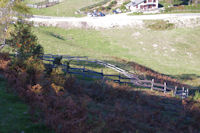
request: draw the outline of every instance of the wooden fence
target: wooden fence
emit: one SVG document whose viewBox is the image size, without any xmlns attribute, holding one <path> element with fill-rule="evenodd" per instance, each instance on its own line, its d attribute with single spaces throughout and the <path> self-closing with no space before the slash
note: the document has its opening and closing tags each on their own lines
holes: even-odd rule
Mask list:
<svg viewBox="0 0 200 133">
<path fill-rule="evenodd" d="M 143 80 L 139 79 L 137 75 L 130 73 L 116 66 L 99 60 L 89 59 L 88 58 L 88 57 L 75 56 L 61 55 L 57 55 L 45 54 L 42 59 L 45 61 L 46 61 L 51 64 L 52 67 L 55 67 L 53 63 L 55 59 L 62 56 L 62 59 L 73 60 L 77 61 L 82 61 L 90 63 L 94 63 L 94 64 L 103 66 L 114 70 L 117 72 L 119 72 L 119 75 L 111 75 L 104 73 L 103 69 L 101 69 L 101 72 L 99 72 L 92 70 L 86 68 L 84 64 L 81 68 L 77 68 L 69 67 L 69 65 L 63 64 L 61 64 L 62 68 L 63 71 L 69 73 L 69 74 L 80 75 L 84 77 L 86 77 L 94 79 L 102 79 L 111 80 L 118 83 L 123 84 L 129 84 L 140 87 L 151 88 L 151 90 L 159 91 L 165 93 L 170 93 L 174 96 L 178 96 L 182 98 L 184 98 L 188 97 L 189 91 L 188 89 L 182 88 L 178 88 L 177 86 L 173 87 L 168 87 L 166 81 L 164 84 L 156 83 L 155 84 L 154 79 L 150 80 Z"/>
<path fill-rule="evenodd" d="M 60 1 L 58 0 L 57 0 L 50 2 L 46 1 L 33 4 L 27 4 L 28 7 L 32 8 L 36 8 L 40 9 L 41 8 L 45 8 L 53 6 L 60 3 Z"/>
</svg>

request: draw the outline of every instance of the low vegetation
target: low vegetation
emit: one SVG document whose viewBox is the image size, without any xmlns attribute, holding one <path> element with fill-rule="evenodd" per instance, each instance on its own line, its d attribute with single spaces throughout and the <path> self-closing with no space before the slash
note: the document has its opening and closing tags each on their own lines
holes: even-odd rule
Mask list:
<svg viewBox="0 0 200 133">
<path fill-rule="evenodd" d="M 148 24 L 149 20 L 147 23 L 146 21 L 147 28 L 149 28 L 153 30 L 169 30 L 175 28 L 175 25 L 173 23 L 169 23 L 169 21 L 159 20 L 155 21 L 152 21 L 149 23 Z"/>
<path fill-rule="evenodd" d="M 15 92 L 17 94 L 30 106 L 30 113 L 33 119 L 36 123 L 42 121 L 57 133 L 65 133 L 67 130 L 69 133 L 86 132 L 104 133 L 117 132 L 138 132 L 142 133 L 151 132 L 197 132 L 200 130 L 199 119 L 200 112 L 199 107 L 200 103 L 190 98 L 183 100 L 174 98 L 167 94 L 151 92 L 150 90 L 145 90 L 138 88 L 133 88 L 126 85 L 122 86 L 116 83 L 104 81 L 100 81 L 93 83 L 82 82 L 67 74 L 68 75 L 58 72 L 55 67 L 51 73 L 45 73 L 46 69 L 40 69 L 45 68 L 44 64 L 38 59 L 30 58 L 26 60 L 20 60 L 16 57 L 12 62 L 6 54 L 0 54 L 0 62 L 1 70 L 7 79 L 9 84 L 13 86 L 11 92 Z"/>
<path fill-rule="evenodd" d="M 52 131 L 47 128 L 46 127 L 43 122 L 38 121 L 33 122 L 31 117 L 29 113 L 29 107 L 18 97 L 8 85 L 2 75 L 0 75 L 0 118 L 0 132 L 3 133 L 19 132 L 36 133 L 53 133 Z"/>
<path fill-rule="evenodd" d="M 39 45 L 37 38 L 31 29 L 32 25 L 27 22 L 19 19 L 8 39 L 8 44 L 17 54 L 11 58 L 8 53 L 0 53 L 0 71 L 7 80 L 8 84 L 13 88 L 8 92 L 18 95 L 29 107 L 29 113 L 33 122 L 38 124 L 42 123 L 57 133 L 66 133 L 66 131 L 70 133 L 88 132 L 100 133 L 135 132 L 146 133 L 161 132 L 165 133 L 172 132 L 198 132 L 200 129 L 200 109 L 199 94 L 197 91 L 194 97 L 190 96 L 189 98 L 183 100 L 164 93 L 154 92 L 144 88 L 138 88 L 125 85 L 120 85 L 116 83 L 103 80 L 87 82 L 83 80 L 78 79 L 72 75 L 62 71 L 59 67 L 61 58 L 56 58 L 53 62 L 55 67 L 50 67 L 39 58 L 43 55 L 43 46 L 45 52 L 50 52 L 47 50 L 54 50 L 49 53 L 65 53 L 73 55 L 84 55 L 109 61 L 122 66 L 125 64 L 133 71 L 147 72 L 151 74 L 158 74 L 157 77 L 162 76 L 152 70 L 133 62 L 131 59 L 139 60 L 143 60 L 144 52 L 142 51 L 139 58 L 136 57 L 139 48 L 132 52 L 128 51 L 138 47 L 145 43 L 126 45 L 127 42 L 123 40 L 124 36 L 128 36 L 132 42 L 131 38 L 137 41 L 141 34 L 129 28 L 124 35 L 120 30 L 120 36 L 118 36 L 118 29 L 97 31 L 93 30 L 83 30 L 73 29 L 67 31 L 63 29 L 48 27 L 41 27 L 34 29 L 39 39 L 41 45 Z M 158 35 L 172 33 L 172 36 L 176 35 L 177 29 L 167 30 L 150 30 L 144 29 L 139 31 L 147 35 L 156 33 Z M 190 49 L 195 56 L 193 61 L 198 61 L 198 45 Z M 0 131 L 7 132 L 16 132 L 15 128 L 9 129 L 4 127 Z M 198 72 L 198 70 L 189 69 L 181 63 L 184 71 Z M 22 127 L 22 132 L 29 131 L 29 127 Z M 153 48 L 159 50 L 158 44 L 153 44 Z M 195 68 L 198 62 L 190 66 Z M 1 96 L 1 86 L 0 89 L 0 98 L 8 96 Z M 42 126 L 41 130 L 49 130 Z M 179 50 L 176 46 L 172 45 L 174 49 Z M 112 36 L 106 36 L 110 31 Z M 181 55 L 180 60 L 183 60 L 184 55 Z M 198 28 L 193 32 L 199 33 Z M 142 40 L 149 39 L 142 36 Z M 148 55 L 148 59 L 155 59 Z M 120 43 L 121 39 L 125 43 Z M 76 53 L 78 49 L 81 53 Z M 4 92 L 6 87 L 2 87 Z M 177 71 L 177 65 L 174 69 Z M 112 39 L 117 37 L 119 39 Z M 11 112 L 14 114 L 18 112 Z M 193 33 L 193 39 L 195 34 Z"/>
<path fill-rule="evenodd" d="M 50 27 L 42 27 L 34 28 L 33 32 L 31 23 L 27 22 L 21 18 L 17 20 L 14 24 L 7 26 L 13 30 L 6 32 L 10 36 L 3 36 L 7 45 L 0 54 L 0 132 L 4 133 L 17 132 L 44 133 L 48 132 L 63 133 L 69 132 L 70 133 L 115 133 L 128 132 L 150 133 L 159 132 L 166 133 L 170 132 L 185 133 L 196 133 L 200 131 L 200 103 L 199 99 L 200 95 L 199 90 L 185 99 L 181 99 L 177 97 L 173 97 L 169 94 L 155 92 L 145 88 L 139 88 L 107 81 L 106 79 L 96 81 L 81 79 L 74 76 L 67 71 L 63 71 L 60 65 L 63 57 L 54 58 L 53 65 L 47 64 L 40 59 L 44 53 L 57 54 L 62 54 L 86 56 L 107 61 L 127 69 L 137 74 L 146 78 L 156 77 L 161 82 L 166 80 L 172 82 L 178 82 L 172 77 L 177 77 L 183 82 L 188 79 L 194 87 L 199 86 L 193 80 L 199 81 L 199 47 L 198 43 L 200 31 L 199 27 L 195 29 L 179 29 L 171 28 L 169 23 L 161 21 L 156 25 L 165 25 L 157 27 L 151 23 L 150 29 L 141 29 L 139 30 L 130 28 L 106 30 L 91 30 L 75 29 L 67 30 Z M 15 53 L 13 57 L 9 53 Z"/>
</svg>

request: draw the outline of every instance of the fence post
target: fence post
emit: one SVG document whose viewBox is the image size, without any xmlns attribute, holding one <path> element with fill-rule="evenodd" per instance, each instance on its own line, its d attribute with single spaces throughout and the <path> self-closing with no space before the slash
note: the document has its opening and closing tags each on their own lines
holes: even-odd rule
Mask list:
<svg viewBox="0 0 200 133">
<path fill-rule="evenodd" d="M 184 90 L 185 90 L 183 86 L 182 88 L 182 100 L 184 97 Z"/>
<path fill-rule="evenodd" d="M 167 85 L 165 81 L 164 84 L 164 93 L 166 93 Z"/>
<path fill-rule="evenodd" d="M 182 87 L 182 92 L 184 92 L 184 87 Z"/>
<path fill-rule="evenodd" d="M 189 90 L 187 89 L 186 94 L 187 98 L 189 94 Z"/>
<path fill-rule="evenodd" d="M 176 87 L 175 85 L 174 96 L 176 96 L 177 89 L 177 85 Z"/>
<path fill-rule="evenodd" d="M 103 69 L 101 69 L 102 80 L 103 79 L 104 79 Z"/>
<path fill-rule="evenodd" d="M 83 72 L 85 72 L 85 64 L 83 67 Z"/>
<path fill-rule="evenodd" d="M 154 79 L 152 79 L 151 88 L 151 92 L 153 89 L 154 83 Z"/>
<path fill-rule="evenodd" d="M 119 79 L 119 84 L 120 82 L 120 78 L 121 80 L 120 72 L 118 77 Z"/>
</svg>

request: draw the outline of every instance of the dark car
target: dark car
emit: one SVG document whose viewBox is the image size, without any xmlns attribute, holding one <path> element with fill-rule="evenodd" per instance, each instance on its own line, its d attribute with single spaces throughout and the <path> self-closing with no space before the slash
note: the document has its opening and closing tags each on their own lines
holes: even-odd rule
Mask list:
<svg viewBox="0 0 200 133">
<path fill-rule="evenodd" d="M 111 11 L 115 14 L 117 14 L 119 13 L 115 10 Z"/>
</svg>

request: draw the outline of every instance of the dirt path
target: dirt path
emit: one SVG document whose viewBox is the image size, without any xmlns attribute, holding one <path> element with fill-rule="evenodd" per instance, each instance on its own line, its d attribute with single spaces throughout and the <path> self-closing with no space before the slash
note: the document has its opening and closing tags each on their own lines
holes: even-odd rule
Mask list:
<svg viewBox="0 0 200 133">
<path fill-rule="evenodd" d="M 200 13 L 189 13 L 185 14 L 168 14 L 148 15 L 141 15 L 129 16 L 125 14 L 112 15 L 108 15 L 104 17 L 84 17 L 80 18 L 70 17 L 57 17 L 39 16 L 35 16 L 30 19 L 30 21 L 34 21 L 37 25 L 38 24 L 46 26 L 56 26 L 64 28 L 95 28 L 93 29 L 110 28 L 117 27 L 132 26 L 143 27 L 145 23 L 143 22 L 146 20 L 161 20 L 159 19 L 165 20 L 169 20 L 169 22 L 173 23 L 178 27 L 191 27 L 200 26 Z"/>
</svg>

